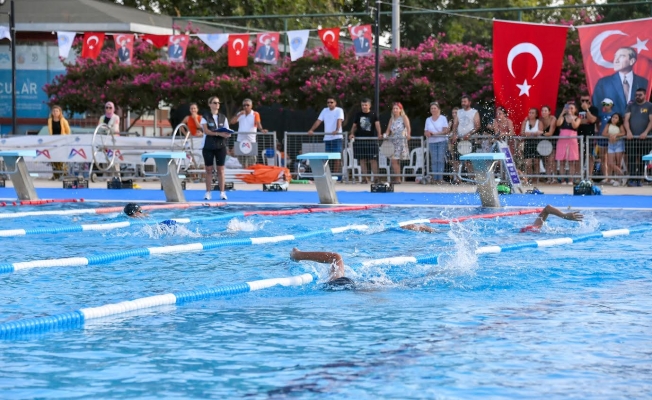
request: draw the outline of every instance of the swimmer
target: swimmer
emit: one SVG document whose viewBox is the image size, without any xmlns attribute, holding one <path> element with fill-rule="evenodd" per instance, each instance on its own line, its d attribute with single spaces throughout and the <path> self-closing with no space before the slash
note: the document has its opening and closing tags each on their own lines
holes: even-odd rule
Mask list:
<svg viewBox="0 0 652 400">
<path fill-rule="evenodd" d="M 521 232 L 539 232 L 544 223 L 547 219 L 549 215 L 554 215 L 559 217 L 563 219 L 574 221 L 583 221 L 583 215 L 577 211 L 565 213 L 558 209 L 548 204 L 541 212 L 535 220 L 532 225 L 529 225 L 521 229 Z"/>
<path fill-rule="evenodd" d="M 304 260 L 322 263 L 330 263 L 331 267 L 328 285 L 341 287 L 349 285 L 353 287 L 354 283 L 351 279 L 344 276 L 344 265 L 342 257 L 338 253 L 330 252 L 304 252 L 295 247 L 291 250 L 290 257 L 292 261 L 300 261 Z"/>
<path fill-rule="evenodd" d="M 407 230 L 411 230 L 419 232 L 435 233 L 440 231 L 425 225 L 421 224 L 408 224 L 400 227 Z"/>
<path fill-rule="evenodd" d="M 141 218 L 145 216 L 147 216 L 146 215 L 142 209 L 138 204 L 132 203 L 128 203 L 124 208 L 124 212 L 128 217 L 137 218 Z"/>
</svg>

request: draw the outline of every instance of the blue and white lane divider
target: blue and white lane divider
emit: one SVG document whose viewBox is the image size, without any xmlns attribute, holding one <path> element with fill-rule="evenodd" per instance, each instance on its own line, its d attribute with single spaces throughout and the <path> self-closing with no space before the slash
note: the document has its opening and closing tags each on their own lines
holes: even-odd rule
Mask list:
<svg viewBox="0 0 652 400">
<path fill-rule="evenodd" d="M 236 239 L 226 239 L 208 242 L 189 243 L 181 245 L 141 248 L 99 254 L 87 257 L 74 257 L 54 259 L 36 260 L 32 261 L 0 264 L 0 273 L 10 273 L 24 269 L 48 267 L 65 267 L 95 265 L 104 264 L 132 257 L 140 257 L 160 254 L 179 253 L 201 251 L 231 246 L 247 246 L 305 239 L 317 236 L 332 235 L 350 231 L 364 231 L 370 228 L 366 225 L 351 225 L 347 226 L 309 232 L 300 234 Z"/>
<path fill-rule="evenodd" d="M 141 298 L 129 301 L 88 308 L 83 308 L 75 311 L 47 316 L 0 323 L 0 339 L 8 339 L 27 334 L 38 334 L 56 330 L 65 330 L 83 327 L 86 322 L 95 319 L 166 305 L 177 305 L 219 297 L 249 292 L 268 288 L 279 285 L 284 286 L 299 286 L 307 284 L 313 281 L 313 277 L 310 273 L 296 276 L 267 279 L 235 284 L 226 285 L 210 288 L 179 292 Z"/>
<path fill-rule="evenodd" d="M 20 229 L 0 230 L 0 237 L 9 237 L 31 235 L 69 233 L 91 231 L 100 231 L 111 230 L 133 226 L 157 224 L 156 222 L 140 219 L 112 223 L 94 224 L 83 224 L 60 227 L 44 228 Z M 168 219 L 184 225 L 193 222 L 203 222 L 245 217 L 245 212 L 234 212 L 215 216 L 194 218 L 176 218 Z M 164 222 L 160 220 L 158 223 Z"/>
</svg>

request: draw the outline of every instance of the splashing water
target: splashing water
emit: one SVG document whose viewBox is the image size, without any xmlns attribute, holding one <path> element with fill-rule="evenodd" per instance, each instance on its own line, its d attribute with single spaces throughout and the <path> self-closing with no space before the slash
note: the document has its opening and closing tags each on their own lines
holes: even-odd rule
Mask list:
<svg viewBox="0 0 652 400">
<path fill-rule="evenodd" d="M 236 218 L 234 218 L 228 222 L 227 227 L 227 232 L 254 232 L 259 230 L 264 227 L 265 222 L 255 223 L 251 221 L 241 221 Z"/>
</svg>

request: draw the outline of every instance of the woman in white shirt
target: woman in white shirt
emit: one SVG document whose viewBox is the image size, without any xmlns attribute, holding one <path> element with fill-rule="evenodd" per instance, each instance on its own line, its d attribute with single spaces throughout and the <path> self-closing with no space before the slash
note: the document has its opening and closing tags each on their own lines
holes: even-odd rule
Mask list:
<svg viewBox="0 0 652 400">
<path fill-rule="evenodd" d="M 430 103 L 430 109 L 431 117 L 426 120 L 425 124 L 424 135 L 427 138 L 431 164 L 431 170 L 435 184 L 443 184 L 443 175 L 446 159 L 446 151 L 448 143 L 448 134 L 450 130 L 446 117 L 441 114 L 439 103 L 435 101 Z"/>
</svg>

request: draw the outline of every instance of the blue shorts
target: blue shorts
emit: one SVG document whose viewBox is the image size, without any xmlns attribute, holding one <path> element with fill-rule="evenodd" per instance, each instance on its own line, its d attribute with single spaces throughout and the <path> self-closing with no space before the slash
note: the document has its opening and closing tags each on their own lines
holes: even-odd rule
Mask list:
<svg viewBox="0 0 652 400">
<path fill-rule="evenodd" d="M 326 140 L 324 141 L 325 147 L 325 152 L 332 153 L 341 153 L 342 149 L 343 139 L 335 139 L 333 140 Z"/>
</svg>

